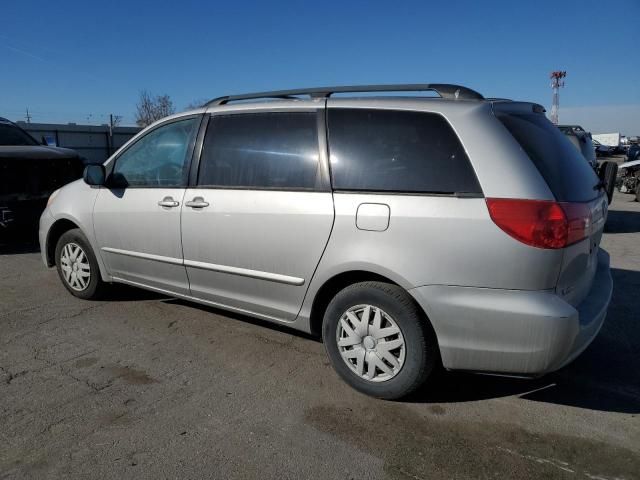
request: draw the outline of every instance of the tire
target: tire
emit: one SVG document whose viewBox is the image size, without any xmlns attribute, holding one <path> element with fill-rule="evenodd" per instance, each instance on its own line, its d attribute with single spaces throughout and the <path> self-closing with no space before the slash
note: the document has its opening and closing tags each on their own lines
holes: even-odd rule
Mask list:
<svg viewBox="0 0 640 480">
<path fill-rule="evenodd" d="M 599 170 L 599 175 L 600 179 L 604 182 L 608 203 L 611 204 L 613 197 L 618 166 L 615 162 L 603 162 Z"/>
<path fill-rule="evenodd" d="M 425 383 L 439 362 L 439 351 L 436 336 L 431 326 L 411 296 L 403 289 L 396 285 L 373 281 L 354 284 L 343 289 L 332 299 L 325 312 L 322 330 L 324 345 L 332 365 L 343 380 L 355 389 L 370 396 L 390 400 L 399 399 L 413 392 Z M 363 322 L 365 314 L 369 313 L 368 322 L 356 323 L 353 319 Z M 379 311 L 381 319 L 376 326 L 376 315 Z M 338 336 L 342 339 L 339 347 Z"/>
<path fill-rule="evenodd" d="M 87 239 L 80 229 L 73 229 L 63 233 L 56 245 L 55 252 L 55 261 L 58 274 L 65 288 L 73 295 L 82 299 L 98 299 L 104 291 L 106 285 L 101 278 L 99 267 L 94 253 Z"/>
</svg>

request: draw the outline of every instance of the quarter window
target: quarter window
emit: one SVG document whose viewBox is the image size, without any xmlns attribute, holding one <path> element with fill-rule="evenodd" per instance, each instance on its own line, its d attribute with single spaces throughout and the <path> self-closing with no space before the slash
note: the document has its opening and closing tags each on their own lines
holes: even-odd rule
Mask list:
<svg viewBox="0 0 640 480">
<path fill-rule="evenodd" d="M 599 192 L 596 186 L 599 179 L 589 164 L 582 155 L 571 143 L 562 132 L 541 113 L 530 113 L 524 114 L 499 112 L 496 116 L 517 141 L 535 165 L 553 193 L 557 201 L 565 201 L 576 202 L 589 201 L 597 197 Z"/>
<path fill-rule="evenodd" d="M 211 118 L 204 141 L 199 173 L 198 185 L 234 188 L 314 189 L 318 186 L 319 172 L 319 149 L 317 133 L 316 114 L 308 112 L 294 113 L 267 112 L 251 114 L 216 115 Z"/>
<path fill-rule="evenodd" d="M 177 187 L 186 186 L 188 173 L 190 148 L 198 125 L 198 117 L 174 122 L 159 127 L 146 134 L 117 158 L 112 175 L 112 181 L 115 185 L 123 187 Z"/>
<path fill-rule="evenodd" d="M 454 131 L 441 115 L 432 113 L 384 110 L 332 108 L 328 113 L 330 158 L 333 186 L 336 190 L 379 191 L 429 193 L 467 193 L 480 194 L 481 190 L 467 156 Z"/>
</svg>

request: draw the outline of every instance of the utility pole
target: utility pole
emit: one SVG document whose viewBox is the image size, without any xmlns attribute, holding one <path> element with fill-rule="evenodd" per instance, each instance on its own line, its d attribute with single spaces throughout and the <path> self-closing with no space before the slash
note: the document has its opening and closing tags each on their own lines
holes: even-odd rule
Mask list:
<svg viewBox="0 0 640 480">
<path fill-rule="evenodd" d="M 113 152 L 113 133 L 114 121 L 113 114 L 110 114 L 109 118 L 110 118 L 109 123 L 109 127 L 108 146 L 109 154 L 110 156 Z"/>
<path fill-rule="evenodd" d="M 114 150 L 113 133 L 113 129 L 121 122 L 122 116 L 110 114 L 109 117 L 109 131 L 108 140 L 109 154 L 112 154 Z"/>
<path fill-rule="evenodd" d="M 109 119 L 110 134 L 112 134 L 112 130 L 119 125 L 122 119 L 122 115 L 116 115 L 110 114 L 109 117 L 110 121 Z"/>
<path fill-rule="evenodd" d="M 553 92 L 552 106 L 551 113 L 551 120 L 553 124 L 557 125 L 559 121 L 559 117 L 558 113 L 559 109 L 559 88 L 564 86 L 564 80 L 561 80 L 566 77 L 566 71 L 553 71 L 550 75 L 551 81 L 552 79 L 551 85 Z"/>
<path fill-rule="evenodd" d="M 27 121 L 28 125 L 29 123 L 30 125 L 32 116 L 30 115 L 28 107 L 26 109 L 26 113 L 25 117 Z"/>
</svg>

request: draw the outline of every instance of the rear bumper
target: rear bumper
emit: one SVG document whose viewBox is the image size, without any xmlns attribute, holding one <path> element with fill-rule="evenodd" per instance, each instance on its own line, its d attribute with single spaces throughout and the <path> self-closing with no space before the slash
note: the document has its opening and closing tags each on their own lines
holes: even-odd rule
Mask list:
<svg viewBox="0 0 640 480">
<path fill-rule="evenodd" d="M 613 288 L 609 265 L 609 255 L 601 249 L 598 255 L 598 265 L 591 289 L 585 300 L 575 308 L 551 291 L 528 291 L 449 286 L 425 286 L 408 290 L 428 315 L 437 334 L 444 368 L 535 376 L 558 369 L 572 361 L 588 346 L 598 333 L 605 319 Z"/>
<path fill-rule="evenodd" d="M 570 353 L 560 364 L 553 366 L 549 371 L 555 370 L 568 364 L 583 352 L 593 340 L 599 332 L 606 317 L 608 307 L 611 299 L 613 288 L 613 283 L 610 271 L 610 263 L 609 254 L 601 248 L 598 253 L 598 265 L 592 286 L 587 296 L 577 308 L 579 326 L 579 330 L 578 334 L 574 340 Z"/>
</svg>

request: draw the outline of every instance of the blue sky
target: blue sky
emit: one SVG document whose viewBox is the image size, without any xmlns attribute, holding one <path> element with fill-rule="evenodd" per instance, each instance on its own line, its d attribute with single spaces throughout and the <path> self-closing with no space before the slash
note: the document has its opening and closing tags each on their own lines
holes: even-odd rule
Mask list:
<svg viewBox="0 0 640 480">
<path fill-rule="evenodd" d="M 640 0 L 578 1 L 520 1 L 416 2 L 392 1 L 290 2 L 139 1 L 21 1 L 3 2 L 0 24 L 0 116 L 22 121 L 26 106 L 32 111 L 33 121 L 105 123 L 109 113 L 122 115 L 126 124 L 133 123 L 135 106 L 140 89 L 171 96 L 178 110 L 195 100 L 248 91 L 338 84 L 443 82 L 467 85 L 486 95 L 531 100 L 550 107 L 551 97 L 548 75 L 554 68 L 568 71 L 566 86 L 561 92 L 560 122 L 578 122 L 595 132 L 620 130 L 628 134 L 640 134 Z"/>
</svg>

